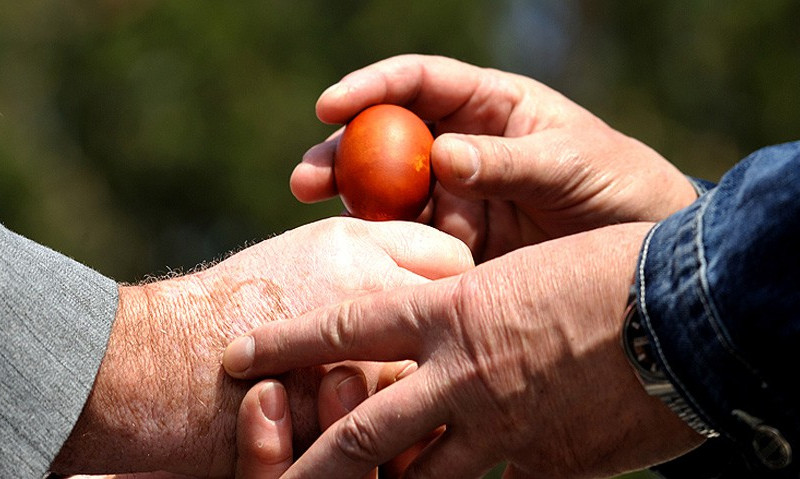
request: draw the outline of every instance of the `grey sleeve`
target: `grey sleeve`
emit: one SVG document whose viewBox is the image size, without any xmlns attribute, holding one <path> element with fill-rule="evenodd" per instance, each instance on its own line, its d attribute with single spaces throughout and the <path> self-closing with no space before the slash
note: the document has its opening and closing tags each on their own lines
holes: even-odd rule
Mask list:
<svg viewBox="0 0 800 479">
<path fill-rule="evenodd" d="M 118 286 L 114 281 L 64 256 L 16 234 L 0 226 L 0 477 L 42 477 L 73 428 L 88 396 L 106 348 L 118 301 Z"/>
</svg>

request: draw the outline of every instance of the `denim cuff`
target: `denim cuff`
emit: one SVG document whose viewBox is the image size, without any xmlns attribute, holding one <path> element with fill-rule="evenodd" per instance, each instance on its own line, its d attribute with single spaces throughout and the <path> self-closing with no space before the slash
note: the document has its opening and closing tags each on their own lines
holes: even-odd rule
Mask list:
<svg viewBox="0 0 800 479">
<path fill-rule="evenodd" d="M 715 377 L 713 365 L 725 354 L 714 327 L 710 321 L 704 290 L 701 270 L 702 264 L 702 253 L 697 244 L 700 202 L 694 204 L 653 227 L 645 238 L 640 255 L 636 276 L 639 307 L 642 317 L 642 321 L 648 332 L 658 359 L 669 379 L 687 402 L 708 425 L 715 429 L 720 429 L 721 421 L 715 397 L 707 397 L 721 387 L 722 378 Z"/>
<path fill-rule="evenodd" d="M 654 226 L 645 239 L 640 255 L 636 276 L 639 306 L 644 324 L 661 366 L 676 389 L 705 423 L 721 433 L 731 452 L 738 451 L 753 473 L 735 477 L 796 477 L 765 471 L 754 447 L 755 434 L 754 423 L 745 419 L 763 417 L 764 405 L 772 403 L 764 390 L 765 380 L 738 354 L 724 323 L 720 318 L 710 292 L 703 232 L 704 211 L 717 191 L 711 190 L 692 205 Z M 710 477 L 732 477 L 727 475 L 711 475 Z"/>
</svg>

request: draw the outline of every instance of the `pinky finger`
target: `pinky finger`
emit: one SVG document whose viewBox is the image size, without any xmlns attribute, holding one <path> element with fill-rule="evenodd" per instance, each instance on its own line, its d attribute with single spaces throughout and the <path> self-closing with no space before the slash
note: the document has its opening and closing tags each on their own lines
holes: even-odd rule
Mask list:
<svg viewBox="0 0 800 479">
<path fill-rule="evenodd" d="M 249 390 L 241 404 L 237 423 L 237 454 L 236 479 L 268 479 L 280 477 L 292 463 L 292 427 L 286 392 L 282 384 L 275 380 L 264 380 Z"/>
</svg>

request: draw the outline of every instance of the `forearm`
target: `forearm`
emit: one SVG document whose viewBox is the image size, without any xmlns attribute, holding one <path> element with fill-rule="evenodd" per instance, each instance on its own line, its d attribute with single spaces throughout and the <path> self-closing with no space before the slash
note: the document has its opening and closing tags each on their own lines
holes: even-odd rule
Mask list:
<svg viewBox="0 0 800 479">
<path fill-rule="evenodd" d="M 145 286 L 121 287 L 119 305 L 108 346 L 91 393 L 76 425 L 53 465 L 53 470 L 63 473 L 94 473 L 148 471 L 182 466 L 187 458 L 178 457 L 181 450 L 194 449 L 189 443 L 197 439 L 190 429 L 194 416 L 193 409 L 208 400 L 204 395 L 213 393 L 213 382 L 207 382 L 195 397 L 190 396 L 193 378 L 187 375 L 188 353 L 175 342 L 184 333 L 174 329 L 177 325 L 166 319 L 180 314 L 181 295 L 166 282 Z M 211 451 L 204 451 L 207 459 L 212 457 Z"/>
</svg>

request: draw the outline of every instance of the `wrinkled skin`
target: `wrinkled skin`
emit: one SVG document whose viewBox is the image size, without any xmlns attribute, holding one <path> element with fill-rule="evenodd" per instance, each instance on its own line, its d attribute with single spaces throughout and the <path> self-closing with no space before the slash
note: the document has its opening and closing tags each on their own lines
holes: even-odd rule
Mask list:
<svg viewBox="0 0 800 479">
<path fill-rule="evenodd" d="M 203 271 L 142 285 L 121 287 L 119 308 L 107 350 L 91 394 L 76 427 L 54 463 L 53 471 L 67 473 L 94 473 L 159 471 L 206 477 L 231 477 L 235 463 L 235 427 L 239 406 L 252 382 L 231 380 L 221 368 L 221 355 L 229 340 L 258 325 L 293 318 L 315 308 L 365 294 L 459 273 L 473 265 L 469 251 L 460 241 L 424 225 L 397 222 L 369 223 L 351 218 L 333 218 L 299 228 L 250 247 Z M 316 367 L 281 375 L 291 407 L 295 449 L 300 452 L 320 432 L 316 409 L 318 384 L 325 369 Z M 370 389 L 375 390 L 381 365 L 361 364 Z"/>
<path fill-rule="evenodd" d="M 693 448 L 703 440 L 658 399 L 648 395 L 640 385 L 620 346 L 619 335 L 632 270 L 642 240 L 651 224 L 629 224 L 602 228 L 521 249 L 485 263 L 459 276 L 359 298 L 307 313 L 294 324 L 270 323 L 233 342 L 224 355 L 224 365 L 231 375 L 248 378 L 341 359 L 381 360 L 414 359 L 420 368 L 404 380 L 375 394 L 324 432 L 320 439 L 287 471 L 285 477 L 357 477 L 393 457 L 443 424 L 448 429 L 412 463 L 405 477 L 477 478 L 498 462 L 508 461 L 507 477 L 585 478 L 610 476 L 668 460 Z M 242 346 L 252 344 L 249 355 Z"/>
</svg>

